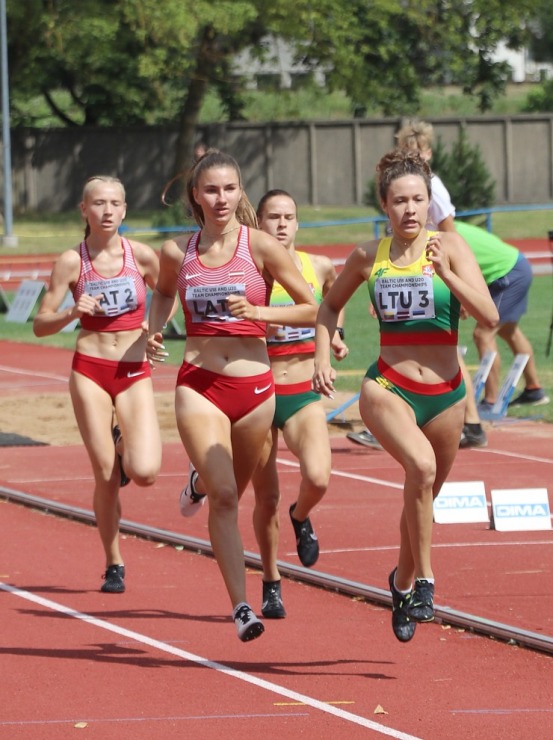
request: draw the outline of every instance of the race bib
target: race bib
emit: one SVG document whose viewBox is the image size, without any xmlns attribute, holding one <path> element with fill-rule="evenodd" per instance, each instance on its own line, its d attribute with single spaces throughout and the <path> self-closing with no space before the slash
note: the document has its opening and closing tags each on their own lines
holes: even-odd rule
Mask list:
<svg viewBox="0 0 553 740">
<path fill-rule="evenodd" d="M 313 339 L 315 336 L 315 328 L 302 328 L 283 326 L 279 326 L 275 334 L 268 336 L 267 342 L 271 344 L 294 342 L 309 339 Z"/>
<path fill-rule="evenodd" d="M 315 327 L 305 328 L 283 326 L 279 326 L 277 330 L 274 334 L 268 335 L 267 340 L 268 344 L 286 343 L 302 341 L 315 338 Z M 284 290 L 277 282 L 273 288 L 271 300 L 271 305 L 281 307 L 291 306 L 295 305 Z M 315 288 L 314 284 L 310 282 L 308 284 L 314 296 L 315 294 Z"/>
<path fill-rule="evenodd" d="M 435 319 L 434 294 L 432 277 L 428 275 L 417 275 L 419 276 L 381 277 L 375 281 L 375 292 L 376 306 L 382 321 L 402 321 L 410 319 Z"/>
<path fill-rule="evenodd" d="M 244 283 L 208 286 L 187 286 L 185 297 L 187 307 L 193 323 L 210 322 L 234 322 L 243 320 L 233 316 L 229 309 L 227 300 L 230 295 L 246 296 L 246 287 Z"/>
<path fill-rule="evenodd" d="M 86 281 L 84 287 L 85 293 L 92 296 L 100 295 L 99 302 L 102 309 L 105 315 L 111 317 L 117 316 L 137 309 L 137 298 L 136 287 L 133 278 L 129 276 L 119 276 L 121 277 L 108 278 Z"/>
</svg>

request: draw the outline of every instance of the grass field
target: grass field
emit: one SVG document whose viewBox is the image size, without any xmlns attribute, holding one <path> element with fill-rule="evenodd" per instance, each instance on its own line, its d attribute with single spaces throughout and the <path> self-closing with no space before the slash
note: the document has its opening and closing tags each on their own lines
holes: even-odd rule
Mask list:
<svg viewBox="0 0 553 740">
<path fill-rule="evenodd" d="M 76 212 L 68 214 L 55 214 L 48 217 L 40 216 L 15 218 L 13 232 L 18 239 L 18 246 L 14 248 L 0 248 L 0 255 L 58 253 L 75 245 L 82 238 L 83 230 L 80 215 Z M 299 209 L 300 227 L 297 245 L 320 245 L 340 243 L 352 243 L 373 237 L 373 223 L 354 223 L 308 228 L 308 224 L 362 219 L 378 215 L 375 210 L 364 207 L 323 207 L 317 208 L 305 206 Z M 503 238 L 546 238 L 549 230 L 553 229 L 553 202 L 550 210 L 499 212 L 492 215 L 492 225 L 494 233 Z M 128 214 L 125 224 L 133 230 L 132 238 L 146 242 L 157 250 L 169 234 L 152 231 L 153 212 L 138 214 Z"/>
</svg>

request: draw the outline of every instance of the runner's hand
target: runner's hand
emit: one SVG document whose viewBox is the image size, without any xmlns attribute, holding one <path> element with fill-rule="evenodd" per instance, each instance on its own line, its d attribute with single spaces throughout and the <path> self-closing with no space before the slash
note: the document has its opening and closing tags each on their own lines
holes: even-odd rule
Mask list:
<svg viewBox="0 0 553 740">
<path fill-rule="evenodd" d="M 329 362 L 322 363 L 315 361 L 315 369 L 312 381 L 312 385 L 313 389 L 316 393 L 320 393 L 332 399 L 335 391 L 334 385 L 334 381 L 336 377 L 336 372 Z"/>
<path fill-rule="evenodd" d="M 164 362 L 169 353 L 165 351 L 165 347 L 163 343 L 163 337 L 161 332 L 157 332 L 148 337 L 146 351 L 148 361 L 151 367 L 155 367 L 155 363 L 160 363 Z"/>
</svg>

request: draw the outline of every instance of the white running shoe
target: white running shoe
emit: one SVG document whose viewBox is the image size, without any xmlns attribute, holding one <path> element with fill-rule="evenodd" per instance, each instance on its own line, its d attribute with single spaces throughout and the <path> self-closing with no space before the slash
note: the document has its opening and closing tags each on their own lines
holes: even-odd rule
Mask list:
<svg viewBox="0 0 553 740">
<path fill-rule="evenodd" d="M 195 484 L 198 478 L 198 473 L 190 462 L 189 471 L 189 476 L 187 484 L 181 493 L 179 503 L 180 511 L 183 517 L 192 517 L 198 512 L 205 503 L 206 499 L 206 494 L 198 494 L 195 489 Z"/>
<path fill-rule="evenodd" d="M 249 605 L 245 602 L 241 602 L 234 608 L 233 617 L 236 627 L 238 636 L 241 641 L 250 641 L 260 636 L 264 631 L 264 625 L 256 616 Z"/>
</svg>

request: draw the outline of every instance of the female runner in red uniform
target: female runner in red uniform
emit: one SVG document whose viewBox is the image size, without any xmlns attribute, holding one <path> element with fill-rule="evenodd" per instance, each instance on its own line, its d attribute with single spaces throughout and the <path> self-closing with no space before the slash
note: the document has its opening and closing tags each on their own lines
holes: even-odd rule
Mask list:
<svg viewBox="0 0 553 740">
<path fill-rule="evenodd" d="M 181 496 L 181 512 L 188 517 L 209 499 L 209 530 L 212 546 L 229 595 L 238 636 L 243 642 L 262 635 L 264 628 L 246 601 L 244 552 L 238 525 L 238 503 L 253 473 L 272 422 L 275 408 L 274 387 L 265 337 L 267 323 L 303 326 L 315 323 L 317 305 L 310 289 L 281 244 L 272 237 L 258 230 L 254 211 L 243 190 L 239 167 L 231 156 L 216 150 L 210 150 L 192 166 L 187 182 L 187 195 L 194 216 L 201 229 L 190 238 L 183 236 L 166 242 L 162 248 L 159 279 L 151 304 L 148 355 L 153 362 L 163 360 L 162 328 L 178 291 L 183 308 L 187 335 L 183 364 L 177 380 L 176 399 L 177 426 L 192 466 L 189 481 Z M 296 304 L 284 307 L 268 307 L 273 280 L 283 285 Z"/>
<path fill-rule="evenodd" d="M 125 569 L 119 547 L 119 524 L 121 513 L 119 489 L 131 480 L 141 487 L 153 485 L 161 464 L 161 442 L 152 386 L 150 366 L 146 358 L 146 334 L 143 327 L 146 301 L 146 286 L 155 287 L 159 271 L 159 259 L 150 246 L 120 237 L 118 230 L 126 214 L 125 191 L 119 179 L 106 176 L 96 176 L 89 179 L 84 187 L 80 209 L 86 224 L 84 240 L 77 246 L 62 253 L 54 265 L 49 286 L 34 320 L 34 333 L 40 337 L 57 333 L 77 318 L 81 321 L 69 384 L 71 397 L 79 429 L 92 465 L 95 481 L 93 505 L 100 537 L 105 551 L 106 567 L 102 592 L 120 593 L 125 590 Z M 72 292 L 75 303 L 71 308 L 58 311 L 68 291 Z M 113 426 L 114 409 L 118 425 Z"/>
</svg>

